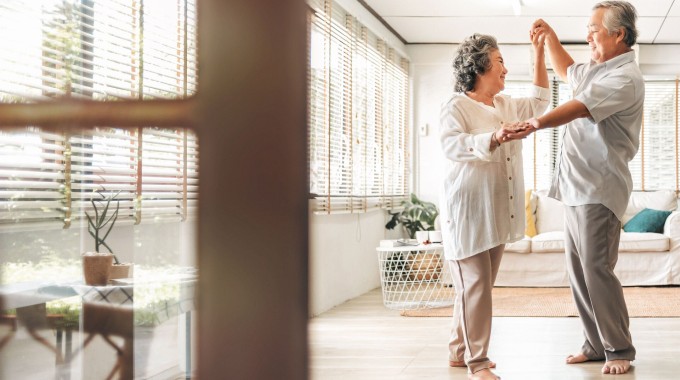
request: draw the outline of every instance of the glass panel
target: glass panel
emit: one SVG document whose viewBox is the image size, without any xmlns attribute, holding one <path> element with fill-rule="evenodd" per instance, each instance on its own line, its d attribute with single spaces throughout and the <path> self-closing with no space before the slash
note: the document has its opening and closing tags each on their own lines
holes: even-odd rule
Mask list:
<svg viewBox="0 0 680 380">
<path fill-rule="evenodd" d="M 46 131 L 39 128 L 20 128 L 0 131 L 0 163 L 0 278 L 0 379 L 103 379 L 115 372 L 114 378 L 184 378 L 192 376 L 193 346 L 192 332 L 195 318 L 196 250 L 196 206 L 198 190 L 198 142 L 194 133 L 186 128 L 125 128 L 100 127 L 79 131 Z M 84 255 L 94 251 L 116 255 Z"/>
<path fill-rule="evenodd" d="M 105 100 L 126 99 L 183 98 L 195 93 L 197 77 L 196 47 L 197 43 L 196 12 L 195 0 L 110 0 L 97 2 L 93 0 L 4 0 L 0 6 L 0 31 L 4 37 L 0 42 L 0 48 L 5 53 L 0 56 L 0 102 L 26 102 L 63 97 Z"/>
</svg>

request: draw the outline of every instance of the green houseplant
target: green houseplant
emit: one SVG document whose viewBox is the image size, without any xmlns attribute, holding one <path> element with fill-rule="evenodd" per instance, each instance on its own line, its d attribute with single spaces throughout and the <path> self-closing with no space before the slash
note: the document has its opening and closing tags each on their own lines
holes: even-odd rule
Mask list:
<svg viewBox="0 0 680 380">
<path fill-rule="evenodd" d="M 101 199 L 92 199 L 91 203 L 93 207 L 94 216 L 87 212 L 85 212 L 88 223 L 88 232 L 94 238 L 95 248 L 95 252 L 84 254 L 84 260 L 86 283 L 93 285 L 99 285 L 106 284 L 110 279 L 123 278 L 129 277 L 129 272 L 132 264 L 127 263 L 121 263 L 111 248 L 106 242 L 106 240 L 114 226 L 119 214 L 120 202 L 117 198 L 121 191 L 106 194 L 106 189 L 96 190 Z M 90 266 L 98 268 L 98 276 L 96 280 L 88 279 L 88 269 L 86 262 L 90 262 Z M 102 247 L 105 247 L 109 252 L 102 252 Z M 108 269 L 104 268 L 106 264 L 103 262 L 108 262 Z M 115 209 L 111 206 L 115 201 Z M 100 263 L 94 264 L 95 260 Z M 102 279 L 106 277 L 105 281 Z"/>
<path fill-rule="evenodd" d="M 100 253 L 100 246 L 106 247 L 113 256 L 115 264 L 120 264 L 119 260 L 105 241 L 114 226 L 118 216 L 120 203 L 116 198 L 120 193 L 120 191 L 113 194 L 105 195 L 103 190 L 97 190 L 97 192 L 102 199 L 98 200 L 92 199 L 91 201 L 95 215 L 93 219 L 90 214 L 85 212 L 88 222 L 88 231 L 95 241 L 95 251 Z M 115 200 L 116 204 L 115 211 L 110 215 L 108 215 L 111 202 Z"/>
<path fill-rule="evenodd" d="M 410 199 L 402 202 L 401 205 L 403 207 L 402 211 L 394 212 L 388 212 L 392 217 L 385 227 L 390 230 L 394 229 L 397 225 L 401 224 L 405 228 L 408 233 L 410 238 L 415 238 L 416 231 L 433 231 L 436 219 L 439 213 L 435 204 L 421 200 L 414 194 L 411 194 Z"/>
<path fill-rule="evenodd" d="M 438 281 L 442 268 L 438 254 L 430 252 L 423 252 L 417 250 L 406 252 L 396 251 L 385 261 L 383 277 L 388 280 L 388 283 L 423 282 Z M 384 227 L 390 230 L 401 224 L 408 233 L 410 238 L 414 238 L 417 231 L 435 231 L 435 221 L 439 213 L 435 204 L 421 200 L 415 194 L 411 194 L 410 199 L 401 202 L 403 209 L 397 212 L 389 212 L 391 219 Z"/>
</svg>

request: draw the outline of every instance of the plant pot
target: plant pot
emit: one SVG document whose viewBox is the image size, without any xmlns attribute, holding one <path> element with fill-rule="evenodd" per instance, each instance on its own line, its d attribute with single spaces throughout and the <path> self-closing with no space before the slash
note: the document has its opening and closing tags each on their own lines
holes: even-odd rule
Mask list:
<svg viewBox="0 0 680 380">
<path fill-rule="evenodd" d="M 110 281 L 115 279 L 128 278 L 132 277 L 132 269 L 133 263 L 120 263 L 118 264 L 112 264 L 110 269 L 110 273 L 108 279 Z"/>
<path fill-rule="evenodd" d="M 93 252 L 88 252 L 82 255 L 83 268 L 85 283 L 93 286 L 97 285 L 102 286 L 107 285 L 113 260 L 113 254 L 105 254 Z"/>
</svg>

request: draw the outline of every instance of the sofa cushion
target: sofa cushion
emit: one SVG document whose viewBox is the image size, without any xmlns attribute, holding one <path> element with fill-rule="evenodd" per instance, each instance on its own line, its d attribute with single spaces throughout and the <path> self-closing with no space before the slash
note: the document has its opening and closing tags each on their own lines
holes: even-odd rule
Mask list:
<svg viewBox="0 0 680 380">
<path fill-rule="evenodd" d="M 531 252 L 531 238 L 525 235 L 524 239 L 518 241 L 510 244 L 506 244 L 504 252 L 510 252 L 527 253 Z"/>
<path fill-rule="evenodd" d="M 537 234 L 536 225 L 536 204 L 537 200 L 533 190 L 526 190 L 525 195 L 525 233 L 528 237 L 532 237 Z"/>
<path fill-rule="evenodd" d="M 652 233 L 622 232 L 619 245 L 619 252 L 662 252 L 669 251 L 670 247 L 670 239 L 662 234 Z M 536 235 L 531 240 L 531 252 L 537 253 L 564 252 L 564 232 L 560 231 L 554 231 Z"/>
<path fill-rule="evenodd" d="M 646 208 L 637 214 L 624 225 L 623 228 L 625 232 L 646 232 L 663 233 L 664 223 L 672 211 L 665 211 Z"/>
<path fill-rule="evenodd" d="M 564 231 L 564 207 L 561 201 L 556 200 L 547 196 L 547 190 L 540 190 L 536 192 L 537 201 L 536 220 L 536 225 L 537 233 L 540 234 L 556 231 Z"/>
<path fill-rule="evenodd" d="M 622 224 L 624 225 L 643 209 L 647 208 L 666 211 L 674 211 L 677 207 L 677 198 L 673 190 L 659 190 L 661 191 L 647 192 L 632 192 L 630 199 L 622 220 Z"/>
<path fill-rule="evenodd" d="M 548 232 L 540 233 L 532 238 L 531 247 L 531 252 L 536 253 L 564 252 L 564 231 L 552 231 Z"/>
<path fill-rule="evenodd" d="M 662 252 L 669 251 L 670 247 L 670 238 L 662 234 L 656 233 L 622 232 L 619 247 L 619 252 Z"/>
</svg>

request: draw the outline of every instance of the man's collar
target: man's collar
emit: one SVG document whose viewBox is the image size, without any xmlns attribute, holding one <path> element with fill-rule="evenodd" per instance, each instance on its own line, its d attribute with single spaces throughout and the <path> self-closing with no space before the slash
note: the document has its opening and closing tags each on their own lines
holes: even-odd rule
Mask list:
<svg viewBox="0 0 680 380">
<path fill-rule="evenodd" d="M 635 50 L 631 50 L 608 60 L 604 62 L 604 64 L 607 70 L 613 69 L 621 66 L 635 60 Z"/>
</svg>

